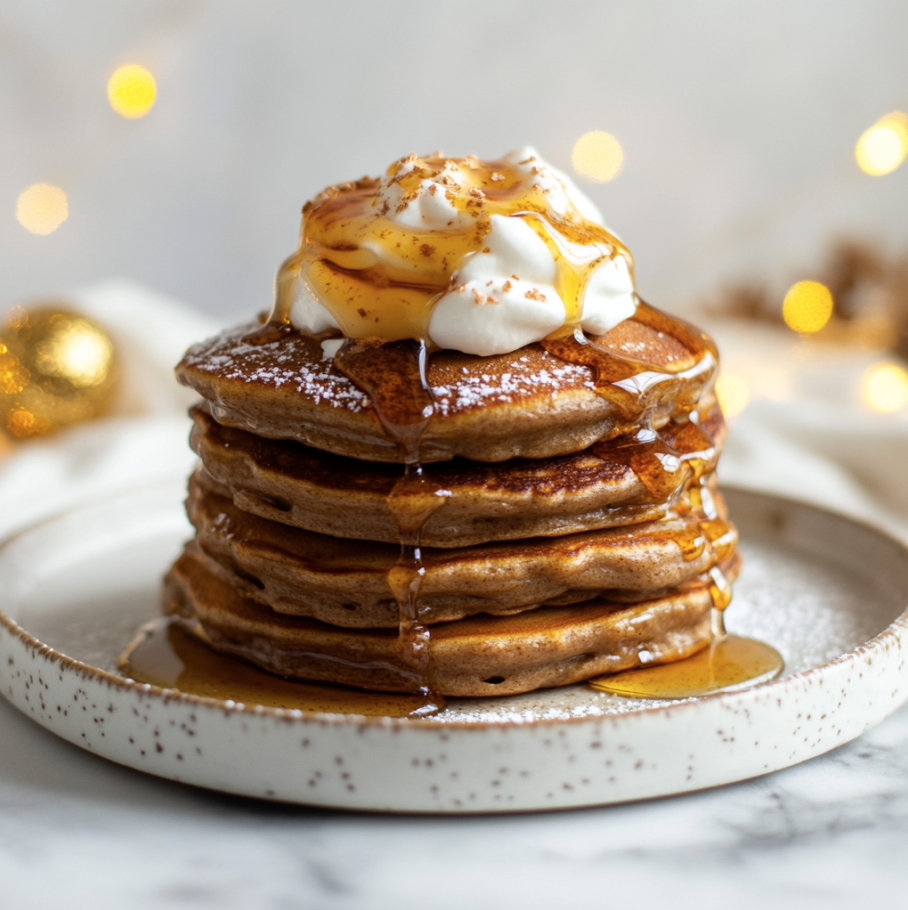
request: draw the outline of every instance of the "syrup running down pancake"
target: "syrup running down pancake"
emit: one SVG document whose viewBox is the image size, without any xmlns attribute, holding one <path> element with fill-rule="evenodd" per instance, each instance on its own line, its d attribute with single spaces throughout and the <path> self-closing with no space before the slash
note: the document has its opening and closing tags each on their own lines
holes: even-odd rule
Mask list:
<svg viewBox="0 0 908 910">
<path fill-rule="evenodd" d="M 575 682 L 604 674 L 684 660 L 723 637 L 722 613 L 731 601 L 731 580 L 738 572 L 737 537 L 714 478 L 726 430 L 713 390 L 719 357 L 709 336 L 637 298 L 631 255 L 579 189 L 530 149 L 493 161 L 411 155 L 391 165 L 384 177 L 331 186 L 304 207 L 298 250 L 280 267 L 270 317 L 228 330 L 189 349 L 177 369 L 178 380 L 198 393 L 191 444 L 202 462 L 190 482 L 187 510 L 196 533 L 165 579 L 164 613 L 205 646 L 293 680 L 419 695 L 418 714 L 441 710 L 445 697 L 501 695 Z"/>
<path fill-rule="evenodd" d="M 698 580 L 652 600 L 630 606 L 595 600 L 575 605 L 540 608 L 513 616 L 481 615 L 432 627 L 432 659 L 426 676 L 414 674 L 411 666 L 401 661 L 398 636 L 393 629 L 347 629 L 314 620 L 281 615 L 241 595 L 192 552 L 182 555 L 168 577 L 167 596 L 171 611 L 182 616 L 189 627 L 221 652 L 242 657 L 281 676 L 389 691 L 415 691 L 427 685 L 435 695 L 472 696 L 515 694 L 545 686 L 564 685 L 600 674 L 680 659 L 694 654 L 710 642 L 712 600 L 707 580 Z"/>
<path fill-rule="evenodd" d="M 426 623 L 454 620 L 477 613 L 510 614 L 551 603 L 570 603 L 602 596 L 624 601 L 641 600 L 698 577 L 732 556 L 737 539 L 734 527 L 720 518 L 707 522 L 702 514 L 549 538 L 536 538 L 447 549 L 423 549 L 419 616 Z M 189 516 L 196 529 L 198 547 L 222 567 L 238 590 L 282 613 L 310 616 L 344 627 L 397 627 L 397 606 L 387 577 L 400 556 L 393 544 L 337 538 L 279 525 L 237 509 L 229 499 L 206 490 L 196 477 L 190 485 Z"/>
<path fill-rule="evenodd" d="M 714 471 L 725 435 L 724 421 L 712 394 L 697 413 L 697 422 L 668 423 L 661 430 L 596 444 L 581 452 L 547 459 L 516 459 L 494 465 L 458 460 L 424 467 L 422 487 L 407 486 L 400 466 L 358 461 L 307 447 L 293 440 L 272 440 L 216 423 L 206 408 L 193 408 L 194 425 L 191 442 L 206 470 L 199 478 L 206 486 L 230 496 L 241 509 L 279 522 L 334 536 L 399 543 L 399 532 L 393 509 L 409 496 L 417 501 L 405 504 L 408 511 L 428 512 L 420 533 L 423 545 L 437 547 L 463 546 L 497 540 L 556 535 L 659 519 L 687 497 L 687 486 Z"/>
</svg>

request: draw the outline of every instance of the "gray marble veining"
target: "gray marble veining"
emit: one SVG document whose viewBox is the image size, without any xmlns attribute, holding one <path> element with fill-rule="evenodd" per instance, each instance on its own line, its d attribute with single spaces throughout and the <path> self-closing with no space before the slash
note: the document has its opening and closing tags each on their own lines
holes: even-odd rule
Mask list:
<svg viewBox="0 0 908 910">
<path fill-rule="evenodd" d="M 373 816 L 289 807 L 224 796 L 164 782 L 103 762 L 55 738 L 0 701 L 0 877 L 4 910 L 60 905 L 97 910 L 208 907 L 268 910 L 382 908 L 534 908 L 641 902 L 681 907 L 796 908 L 863 906 L 882 901 L 897 905 L 908 885 L 908 707 L 853 743 L 804 765 L 745 783 L 681 797 L 599 809 L 507 817 L 428 818 Z"/>
</svg>

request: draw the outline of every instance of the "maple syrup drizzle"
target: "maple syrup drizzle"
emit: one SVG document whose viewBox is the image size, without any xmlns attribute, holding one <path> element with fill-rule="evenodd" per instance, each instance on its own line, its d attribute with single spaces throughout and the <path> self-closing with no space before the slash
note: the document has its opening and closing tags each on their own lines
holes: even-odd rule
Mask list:
<svg viewBox="0 0 908 910">
<path fill-rule="evenodd" d="M 388 504 L 398 528 L 402 548 L 398 562 L 389 571 L 387 580 L 398 607 L 400 650 L 403 674 L 411 680 L 425 700 L 423 714 L 435 713 L 444 706 L 444 699 L 428 686 L 430 662 L 430 628 L 420 618 L 420 590 L 425 573 L 421 547 L 421 531 L 428 518 L 447 501 L 424 475 L 419 458 L 420 440 L 435 410 L 434 398 L 426 376 L 428 353 L 425 343 L 407 339 L 390 343 L 347 340 L 334 356 L 337 368 L 369 395 L 377 416 L 388 435 L 400 447 L 404 463 L 404 474 L 390 494 Z"/>
<path fill-rule="evenodd" d="M 691 509 L 701 514 L 696 530 L 660 532 L 678 545 L 686 561 L 699 557 L 709 541 L 720 563 L 731 555 L 734 544 L 734 531 L 718 514 L 703 473 L 714 454 L 714 443 L 698 426 L 696 407 L 703 388 L 694 383 L 673 396 L 677 423 L 654 434 L 647 414 L 664 387 L 676 378 L 716 370 L 717 352 L 710 338 L 682 321 L 670 318 L 640 301 L 636 319 L 674 337 L 691 352 L 693 364 L 680 373 L 639 362 L 585 337 L 580 330 L 541 342 L 550 353 L 570 363 L 588 366 L 594 370 L 596 389 L 626 415 L 643 412 L 643 424 L 637 435 L 594 445 L 593 450 L 604 455 L 625 448 L 632 448 L 628 462 L 649 493 L 656 499 L 667 497 L 677 486 L 678 472 L 684 470 L 690 473 L 689 489 Z M 687 660 L 599 677 L 588 682 L 593 688 L 629 697 L 664 699 L 688 698 L 753 685 L 777 677 L 785 665 L 777 651 L 761 641 L 726 634 L 723 615 L 732 598 L 732 588 L 718 563 L 710 570 L 711 624 L 712 641 L 708 647 Z"/>
<path fill-rule="evenodd" d="M 626 417 L 642 414 L 645 419 L 655 404 L 671 388 L 675 414 L 685 418 L 695 409 L 704 385 L 690 380 L 713 373 L 717 364 L 717 352 L 714 344 L 708 336 L 681 320 L 671 318 L 640 300 L 634 319 L 664 335 L 672 336 L 690 352 L 686 368 L 672 370 L 634 359 L 584 335 L 578 327 L 569 333 L 544 339 L 541 343 L 549 353 L 569 363 L 593 369 L 596 392 L 608 400 Z"/>
<path fill-rule="evenodd" d="M 627 464 L 634 472 L 652 498 L 652 502 L 661 502 L 671 497 L 690 478 L 698 483 L 704 477 L 708 465 L 713 464 L 717 456 L 715 443 L 691 420 L 684 423 L 671 423 L 656 432 L 647 421 L 636 434 L 596 443 L 591 448 L 591 452 L 601 458 Z"/>
<path fill-rule="evenodd" d="M 286 679 L 238 658 L 218 653 L 196 635 L 184 627 L 184 621 L 176 617 L 160 617 L 145 625 L 120 659 L 119 670 L 124 676 L 137 681 L 194 695 L 245 704 L 305 711 L 396 717 L 416 717 L 425 715 L 425 698 L 420 694 L 386 693 L 353 689 L 333 684 L 318 684 Z"/>
<path fill-rule="evenodd" d="M 700 513 L 696 530 L 653 533 L 676 543 L 687 560 L 698 558 L 708 541 L 714 549 L 718 563 L 709 570 L 709 591 L 712 603 L 710 614 L 711 643 L 692 657 L 672 663 L 643 667 L 587 680 L 593 689 L 631 698 L 652 699 L 682 699 L 732 691 L 772 680 L 784 670 L 784 660 L 775 649 L 762 641 L 726 633 L 723 613 L 732 601 L 732 587 L 719 564 L 734 555 L 735 535 L 731 525 L 719 516 L 704 475 L 704 469 L 708 461 L 710 439 L 690 420 L 673 435 L 663 432 L 647 447 L 629 459 L 635 471 L 650 492 L 661 493 L 669 481 L 658 473 L 673 474 L 675 460 L 693 473 L 689 490 L 691 509 Z M 600 445 L 622 448 L 620 440 Z"/>
<path fill-rule="evenodd" d="M 588 680 L 588 685 L 597 690 L 630 698 L 647 699 L 683 699 L 738 690 L 769 681 L 777 677 L 784 670 L 784 662 L 780 654 L 771 646 L 755 639 L 724 633 L 714 637 L 711 643 L 692 657 L 670 663 L 629 670 Z"/>
</svg>

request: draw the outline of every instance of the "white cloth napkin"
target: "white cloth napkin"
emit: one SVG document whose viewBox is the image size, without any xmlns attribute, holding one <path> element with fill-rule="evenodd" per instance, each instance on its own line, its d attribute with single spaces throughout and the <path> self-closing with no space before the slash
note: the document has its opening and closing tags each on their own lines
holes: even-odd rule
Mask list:
<svg viewBox="0 0 908 910">
<path fill-rule="evenodd" d="M 889 415 L 872 411 L 860 399 L 861 378 L 875 363 L 899 361 L 891 355 L 842 345 L 823 344 L 811 339 L 801 339 L 786 328 L 733 320 L 703 322 L 718 343 L 722 370 L 744 378 L 752 395 L 743 413 L 730 419 L 729 439 L 720 462 L 719 475 L 722 482 L 789 496 L 872 521 L 908 539 L 908 408 Z"/>
<path fill-rule="evenodd" d="M 722 458 L 720 476 L 724 482 L 807 500 L 880 523 L 908 538 L 908 414 L 876 415 L 861 406 L 857 390 L 863 370 L 880 355 L 847 349 L 830 350 L 807 346 L 786 330 L 726 321 L 707 325 L 719 342 L 724 368 L 743 375 L 751 386 L 752 400 L 742 414 L 732 420 L 730 438 Z M 187 476 L 196 460 L 187 445 L 189 422 L 185 412 L 195 396 L 175 383 L 172 370 L 187 346 L 218 331 L 221 326 L 196 311 L 138 285 L 114 280 L 72 294 L 73 305 L 105 326 L 118 344 L 122 369 L 121 390 L 112 416 L 42 440 L 23 443 L 0 462 L 0 536 L 55 512 L 143 483 Z"/>
</svg>

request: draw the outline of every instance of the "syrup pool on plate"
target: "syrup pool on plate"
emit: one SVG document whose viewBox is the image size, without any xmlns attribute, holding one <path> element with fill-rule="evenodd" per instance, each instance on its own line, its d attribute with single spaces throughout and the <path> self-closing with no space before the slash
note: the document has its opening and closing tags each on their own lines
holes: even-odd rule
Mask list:
<svg viewBox="0 0 908 910">
<path fill-rule="evenodd" d="M 301 682 L 284 678 L 258 668 L 240 659 L 218 654 L 171 617 L 161 617 L 147 624 L 120 659 L 119 668 L 123 675 L 135 681 L 198 696 L 245 704 L 305 711 L 393 717 L 421 716 L 425 714 L 426 699 L 420 694 L 368 692 L 332 685 Z"/>
<path fill-rule="evenodd" d="M 721 612 L 714 609 L 714 624 L 718 626 L 716 635 L 708 646 L 691 657 L 671 663 L 639 668 L 601 676 L 588 680 L 588 685 L 598 690 L 630 698 L 671 700 L 697 697 L 733 691 L 770 681 L 778 676 L 784 668 L 784 662 L 780 654 L 768 644 L 755 639 L 725 633 L 721 620 Z"/>
</svg>

